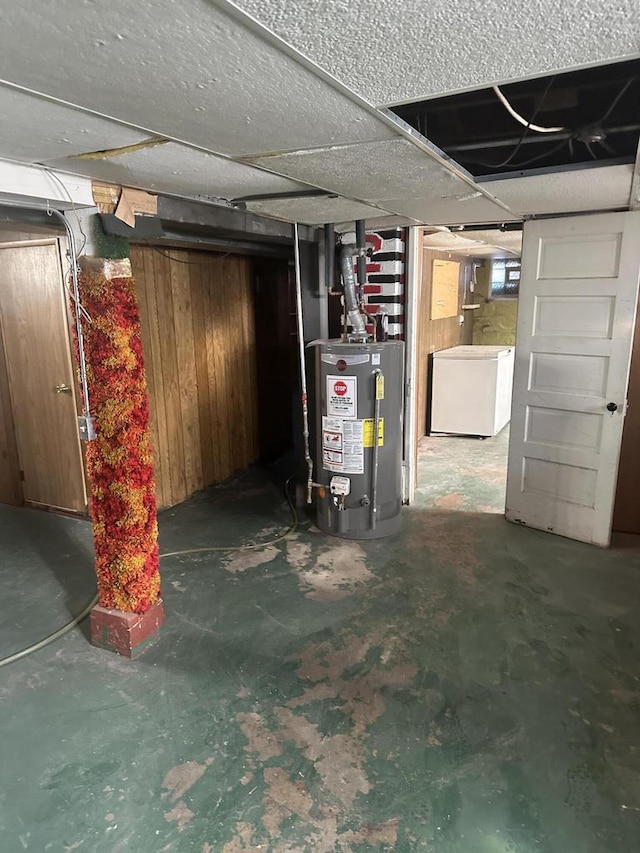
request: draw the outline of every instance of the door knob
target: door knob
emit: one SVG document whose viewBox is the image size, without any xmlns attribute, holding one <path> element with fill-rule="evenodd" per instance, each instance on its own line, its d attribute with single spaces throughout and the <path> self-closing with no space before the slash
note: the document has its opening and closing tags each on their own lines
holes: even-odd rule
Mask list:
<svg viewBox="0 0 640 853">
<path fill-rule="evenodd" d="M 609 402 L 606 407 L 607 411 L 613 413 L 618 410 L 618 405 L 614 402 Z"/>
<path fill-rule="evenodd" d="M 62 383 L 55 386 L 55 390 L 57 394 L 68 393 L 70 394 L 72 391 L 72 387 L 64 383 Z"/>
</svg>

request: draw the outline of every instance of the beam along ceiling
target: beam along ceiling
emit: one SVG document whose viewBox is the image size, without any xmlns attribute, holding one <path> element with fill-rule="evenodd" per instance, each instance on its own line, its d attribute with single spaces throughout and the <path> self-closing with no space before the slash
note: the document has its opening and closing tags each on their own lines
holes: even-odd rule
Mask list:
<svg viewBox="0 0 640 853">
<path fill-rule="evenodd" d="M 518 220 L 527 209 L 518 200 L 513 213 L 492 185 L 482 185 L 407 126 L 370 103 L 381 100 L 368 85 L 366 66 L 359 86 L 344 72 L 333 78 L 342 45 L 340 32 L 318 67 L 261 25 L 277 27 L 272 15 L 279 10 L 290 21 L 287 2 L 243 3 L 259 20 L 252 19 L 229 0 L 185 0 L 178 8 L 173 0 L 92 2 L 23 0 L 4 8 L 0 45 L 0 109 L 6 118 L 0 126 L 0 158 L 46 165 L 63 171 L 124 183 L 164 193 L 214 200 L 260 195 L 246 206 L 268 216 L 314 224 L 329 220 L 341 221 L 352 215 L 394 223 L 417 222 L 448 225 Z M 554 53 L 559 62 L 576 63 L 572 51 L 583 47 L 583 61 L 603 61 L 613 50 L 628 54 L 627 37 L 602 27 L 602 9 L 613 6 L 607 2 L 580 19 L 600 28 L 598 50 L 587 37 L 571 40 L 571 51 Z M 396 50 L 396 57 L 379 76 L 381 80 L 410 78 L 426 56 L 424 43 L 413 34 L 407 42 L 390 36 L 403 32 L 403 26 L 387 31 L 387 51 Z M 304 25 L 325 33 L 336 26 L 347 5 L 368 18 L 363 32 L 372 32 L 370 5 L 361 0 L 352 4 L 311 4 Z M 133 144 L 160 137 L 167 143 L 118 156 L 79 160 L 76 155 Z M 376 22 L 409 18 L 407 3 L 389 0 L 376 7 Z M 450 55 L 438 57 L 437 51 L 429 57 L 433 81 L 454 72 Z M 444 22 L 437 3 L 419 5 L 433 25 Z M 458 39 L 456 10 L 444 28 L 448 44 Z M 481 65 L 478 72 L 485 86 L 494 81 L 497 68 Z M 548 56 L 541 48 L 535 71 L 539 73 L 547 68 Z M 400 74 L 391 73 L 398 59 L 404 60 L 411 55 Z M 638 16 L 629 5 L 627 35 Z M 344 87 L 344 82 L 366 93 L 368 101 Z M 295 202 L 270 197 L 284 193 L 296 195 Z M 300 195 L 318 189 L 316 198 Z"/>
</svg>

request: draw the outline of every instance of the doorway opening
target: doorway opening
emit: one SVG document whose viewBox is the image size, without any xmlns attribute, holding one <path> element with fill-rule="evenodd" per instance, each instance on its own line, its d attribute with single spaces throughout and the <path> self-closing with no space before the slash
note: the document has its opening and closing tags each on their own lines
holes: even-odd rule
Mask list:
<svg viewBox="0 0 640 853">
<path fill-rule="evenodd" d="M 519 289 L 514 382 L 506 478 L 506 518 L 519 524 L 604 547 L 610 544 L 612 531 L 638 532 L 640 524 L 633 486 L 639 474 L 636 452 L 637 419 L 624 416 L 635 408 L 638 338 L 633 333 L 637 320 L 640 256 L 636 237 L 640 213 L 631 212 L 584 215 L 528 221 L 524 228 L 522 273 L 514 260 L 494 265 L 490 280 L 492 297 L 510 298 L 503 291 Z M 428 334 L 419 336 L 422 351 L 418 367 L 432 384 L 430 416 L 428 407 L 422 408 L 426 433 L 443 430 L 436 413 L 439 356 L 447 356 L 427 337 L 433 323 L 452 322 L 452 317 L 437 319 L 423 309 L 419 319 Z M 432 263 L 422 267 L 422 295 L 429 294 L 433 313 L 433 282 L 429 280 L 441 259 L 430 259 L 424 240 L 453 242 L 449 232 L 423 237 L 423 258 Z M 473 387 L 456 398 L 452 383 L 447 390 L 462 408 L 471 401 L 476 415 L 486 394 Z M 483 307 L 466 309 L 461 302 L 459 322 L 464 327 L 464 310 L 475 312 L 470 350 L 479 345 L 475 330 Z M 458 299 L 465 299 L 465 286 L 458 281 Z M 444 499 L 461 505 L 462 498 L 444 495 Z M 476 469 L 479 464 L 475 454 L 469 467 Z M 492 310 L 499 306 L 499 298 L 491 298 Z M 429 402 L 423 383 L 417 387 Z M 446 295 L 438 297 L 443 306 L 447 304 Z M 429 359 L 435 365 L 429 375 Z"/>
<path fill-rule="evenodd" d="M 442 227 L 420 229 L 419 250 L 417 349 L 417 403 L 416 444 L 418 449 L 417 490 L 421 501 L 438 509 L 504 513 L 508 454 L 510 405 L 518 300 L 518 286 L 522 240 L 522 230 L 472 226 L 457 229 Z"/>
</svg>

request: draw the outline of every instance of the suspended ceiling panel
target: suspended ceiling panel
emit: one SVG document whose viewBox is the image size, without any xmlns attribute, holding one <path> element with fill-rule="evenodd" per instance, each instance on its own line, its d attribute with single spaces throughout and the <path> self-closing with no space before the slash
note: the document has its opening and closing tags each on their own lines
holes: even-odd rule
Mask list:
<svg viewBox="0 0 640 853">
<path fill-rule="evenodd" d="M 166 144 L 148 148 L 106 159 L 86 159 L 70 158 L 54 161 L 50 164 L 56 168 L 104 181 L 132 186 L 170 194 L 213 197 L 229 199 L 245 195 L 295 192 L 309 188 L 283 177 L 265 172 L 255 168 L 175 143 Z"/>
<path fill-rule="evenodd" d="M 150 135 L 78 110 L 48 101 L 11 89 L 0 87 L 0 158 L 29 163 L 37 163 L 97 149 L 122 147 L 149 139 Z"/>
<path fill-rule="evenodd" d="M 366 229 L 371 231 L 410 226 L 416 226 L 420 224 L 415 220 L 408 217 L 403 217 L 395 215 L 377 217 L 371 218 L 369 217 L 365 218 L 365 225 Z M 354 219 L 346 221 L 335 223 L 335 227 L 338 232 L 348 232 L 354 230 Z"/>
<path fill-rule="evenodd" d="M 281 174 L 336 192 L 373 202 L 405 196 L 410 198 L 427 200 L 468 195 L 475 190 L 469 184 L 453 174 L 432 157 L 411 142 L 399 138 L 394 140 L 295 152 L 287 154 L 255 159 L 251 161 Z"/>
<path fill-rule="evenodd" d="M 378 105 L 398 103 L 567 69 L 638 56 L 640 41 L 640 4 L 635 0 L 585 0 L 560 3 L 555 0 L 514 0 L 509 4 L 496 0 L 457 0 L 453 2 L 414 0 L 379 0 L 373 6 L 369 0 L 324 0 L 319 14 L 317 0 L 237 0 L 238 5 L 361 95 Z"/>
<path fill-rule="evenodd" d="M 290 222 L 298 222 L 310 225 L 348 221 L 352 223 L 358 219 L 371 219 L 381 216 L 381 211 L 364 204 L 344 198 L 319 197 L 253 202 L 247 203 L 247 209 L 254 213 L 272 217 Z"/>
<path fill-rule="evenodd" d="M 562 213 L 585 211 L 609 210 L 628 207 L 632 185 L 633 169 L 631 164 L 552 173 L 488 182 L 482 185 L 512 209 L 522 215 Z"/>
<path fill-rule="evenodd" d="M 441 232 L 425 235 L 422 242 L 424 248 L 446 251 L 469 257 L 491 257 L 504 256 L 508 254 L 519 255 L 521 250 L 521 232 L 514 232 L 520 245 L 515 245 L 509 248 L 504 243 L 502 239 L 505 235 L 498 231 L 486 231 L 482 232 L 466 232 L 462 233 L 450 232 Z M 482 238 L 494 235 L 496 242 Z"/>
<path fill-rule="evenodd" d="M 384 123 L 324 82 L 309 70 L 206 0 L 192 0 L 178 5 L 172 0 L 151 0 L 135 3 L 125 0 L 103 3 L 62 0 L 44 5 L 40 0 L 23 0 L 3 8 L 2 30 L 6 34 L 0 54 L 0 78 L 149 130 L 217 152 L 237 156 L 331 144 L 390 138 L 395 135 Z"/>
<path fill-rule="evenodd" d="M 496 229 L 476 230 L 478 231 L 466 230 L 464 233 L 464 237 L 471 240 L 483 242 L 496 248 L 514 252 L 519 255 L 522 250 L 522 230 L 516 230 L 502 232 Z"/>
<path fill-rule="evenodd" d="M 459 199 L 455 198 L 447 198 L 427 200 L 401 198 L 384 202 L 385 208 L 401 215 L 408 216 L 424 224 L 439 225 L 455 225 L 496 223 L 514 221 L 520 218 L 507 211 L 501 206 L 479 194 L 473 195 L 471 190 L 467 195 Z"/>
</svg>

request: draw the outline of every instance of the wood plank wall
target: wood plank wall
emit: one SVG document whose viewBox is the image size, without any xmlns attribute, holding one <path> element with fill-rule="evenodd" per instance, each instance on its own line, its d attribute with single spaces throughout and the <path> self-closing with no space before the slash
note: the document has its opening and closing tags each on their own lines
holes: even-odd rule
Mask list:
<svg viewBox="0 0 640 853">
<path fill-rule="evenodd" d="M 244 469 L 258 458 L 258 425 L 255 338 L 251 259 L 238 255 L 224 256 L 199 251 L 131 246 L 131 259 L 140 305 L 143 346 L 150 400 L 152 437 L 155 460 L 158 506 L 173 506 L 205 486 L 219 482 Z"/>
<path fill-rule="evenodd" d="M 462 312 L 461 307 L 465 301 L 466 284 L 470 279 L 472 263 L 470 259 L 445 252 L 423 248 L 421 257 L 420 286 L 418 297 L 417 364 L 416 378 L 417 392 L 416 441 L 418 441 L 426 434 L 429 427 L 428 413 L 430 396 L 430 378 L 432 354 L 437 351 L 472 342 L 472 311 Z M 456 261 L 460 263 L 458 311 L 455 317 L 430 320 L 432 263 L 435 259 Z M 459 316 L 463 312 L 465 316 L 464 326 L 460 325 Z"/>
</svg>

